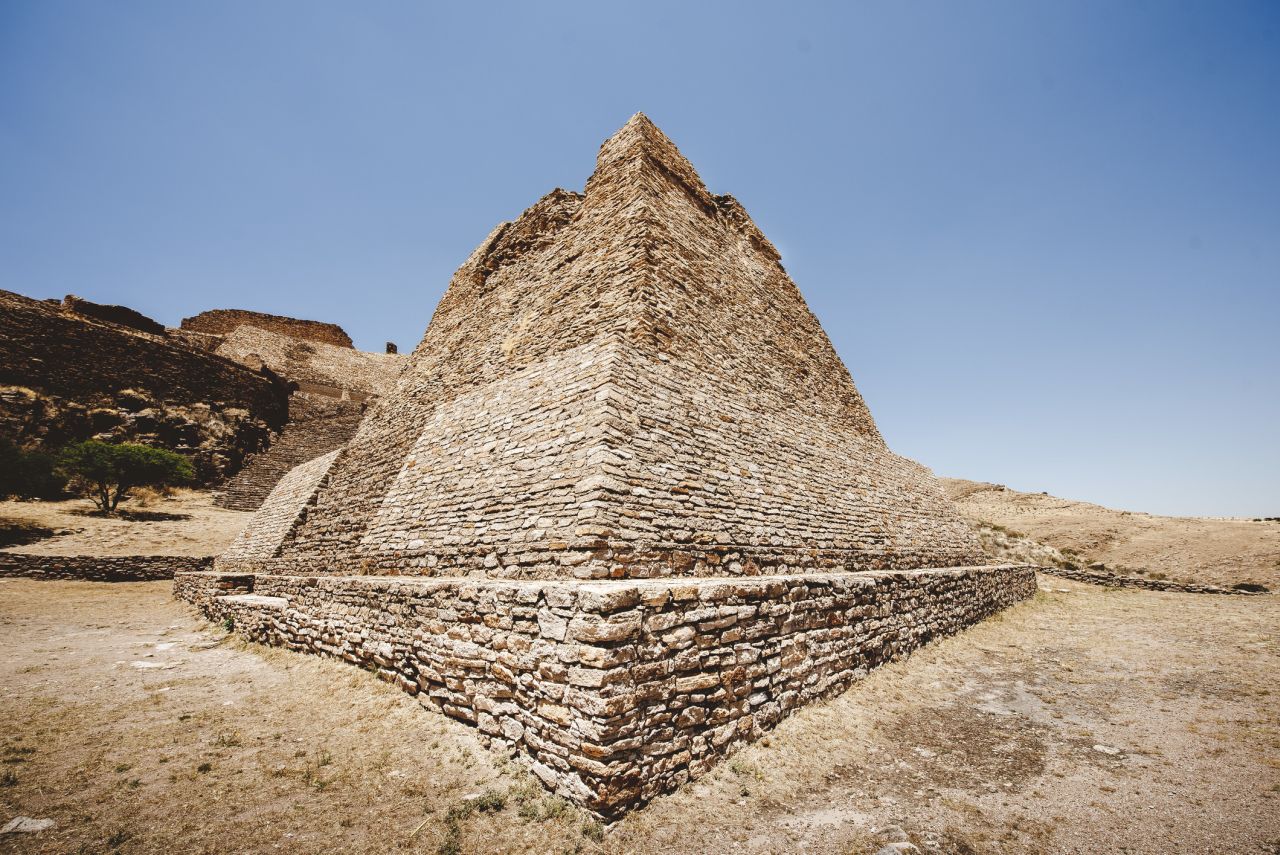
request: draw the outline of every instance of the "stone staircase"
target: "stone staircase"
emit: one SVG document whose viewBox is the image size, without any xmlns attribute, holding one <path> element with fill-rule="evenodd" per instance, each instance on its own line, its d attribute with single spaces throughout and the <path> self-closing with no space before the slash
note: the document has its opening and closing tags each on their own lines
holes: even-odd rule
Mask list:
<svg viewBox="0 0 1280 855">
<path fill-rule="evenodd" d="M 280 479 L 294 467 L 342 446 L 353 436 L 364 413 L 365 404 L 358 401 L 342 400 L 298 392 L 289 399 L 289 422 L 266 451 L 254 456 L 225 486 L 215 498 L 215 505 L 229 509 L 250 511 L 257 510 Z"/>
</svg>

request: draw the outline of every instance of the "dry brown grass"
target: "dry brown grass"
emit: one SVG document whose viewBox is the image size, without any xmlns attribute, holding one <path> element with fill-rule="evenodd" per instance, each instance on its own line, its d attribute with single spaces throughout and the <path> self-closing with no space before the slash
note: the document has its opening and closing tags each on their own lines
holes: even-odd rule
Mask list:
<svg viewBox="0 0 1280 855">
<path fill-rule="evenodd" d="M 1280 588 L 1280 522 L 1161 516 L 1115 509 L 1037 493 L 1025 493 L 996 485 L 955 479 L 943 479 L 944 486 L 967 518 L 1027 536 L 1064 553 L 1081 565 L 1100 562 L 1113 572 L 1138 574 L 1158 579 L 1227 586 L 1242 582 L 1260 583 L 1273 590 Z"/>
<path fill-rule="evenodd" d="M 215 555 L 221 553 L 251 517 L 251 513 L 227 510 L 213 506 L 211 492 L 182 489 L 163 491 L 139 489 L 136 496 L 122 503 L 119 515 L 107 516 L 96 513 L 91 500 L 81 499 L 53 502 L 0 501 L 0 520 L 18 525 L 39 526 L 54 532 L 53 536 L 14 547 L 14 551 L 55 555 Z"/>
<path fill-rule="evenodd" d="M 4 686 L 0 769 L 12 770 L 12 784 L 0 780 L 0 822 L 18 814 L 57 820 L 51 832 L 0 840 L 0 851 L 27 852 L 762 852 L 874 853 L 877 828 L 898 823 L 925 852 L 1258 852 L 1280 840 L 1280 725 L 1275 700 L 1277 600 L 1111 591 L 1052 580 L 1034 601 L 874 673 L 844 695 L 796 713 L 761 742 L 740 751 L 705 778 L 632 814 L 605 834 L 582 813 L 545 793 L 515 765 L 482 748 L 471 729 L 421 708 L 411 698 L 342 663 L 240 644 L 171 600 L 165 583 L 103 585 L 16 580 L 0 582 L 0 679 Z"/>
</svg>

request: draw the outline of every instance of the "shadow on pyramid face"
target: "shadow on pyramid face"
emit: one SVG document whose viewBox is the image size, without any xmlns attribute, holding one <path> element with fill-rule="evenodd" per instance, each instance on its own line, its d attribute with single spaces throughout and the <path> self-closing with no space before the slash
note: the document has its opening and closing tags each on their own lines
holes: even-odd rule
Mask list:
<svg viewBox="0 0 1280 855">
<path fill-rule="evenodd" d="M 227 576 L 186 577 L 178 591 L 216 617 L 237 608 L 245 632 L 261 640 L 330 653 L 379 670 L 424 701 L 521 753 L 550 788 L 609 817 L 702 773 L 734 745 L 753 738 L 800 704 L 844 688 L 866 669 L 1031 594 L 1035 579 L 1026 568 L 981 568 L 981 545 L 926 469 L 889 451 L 846 369 L 770 244 L 732 197 L 711 195 L 691 165 L 657 127 L 639 113 L 603 145 L 583 195 L 557 189 L 491 234 L 458 270 L 394 390 L 373 404 L 345 448 L 300 466 L 283 479 L 215 570 Z M 265 594 L 279 609 L 235 597 Z"/>
</svg>

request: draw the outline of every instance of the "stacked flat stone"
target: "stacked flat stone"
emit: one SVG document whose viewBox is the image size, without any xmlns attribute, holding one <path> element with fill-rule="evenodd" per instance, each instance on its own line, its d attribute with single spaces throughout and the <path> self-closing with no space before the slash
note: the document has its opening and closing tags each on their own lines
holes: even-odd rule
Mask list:
<svg viewBox="0 0 1280 855">
<path fill-rule="evenodd" d="M 268 450 L 252 457 L 215 497 L 216 506 L 235 510 L 252 511 L 258 509 L 283 477 L 300 465 L 337 450 L 348 442 L 358 428 L 365 405 L 359 401 L 341 400 L 296 391 L 290 398 L 289 419 L 282 432 L 274 438 Z"/>
<path fill-rule="evenodd" d="M 299 319 L 246 310 L 230 309 L 216 309 L 202 312 L 192 317 L 182 319 L 180 326 L 182 330 L 213 335 L 229 335 L 238 328 L 246 325 L 270 331 L 287 337 L 325 343 L 350 349 L 354 346 L 350 337 L 340 326 L 330 323 Z"/>
<path fill-rule="evenodd" d="M 346 397 L 361 401 L 384 394 L 391 388 L 405 361 L 404 357 L 389 354 L 366 352 L 326 343 L 295 338 L 251 325 L 242 325 L 223 337 L 214 352 L 243 364 L 263 365 L 307 391 L 332 397 Z"/>
<path fill-rule="evenodd" d="M 608 818 L 687 781 L 806 702 L 844 688 L 868 669 L 1032 594 L 1035 573 L 1028 567 L 980 567 L 982 547 L 928 470 L 889 451 L 855 385 L 770 244 L 732 197 L 710 195 L 689 163 L 648 119 L 639 114 L 603 145 L 584 195 L 556 189 L 514 221 L 498 227 L 457 271 L 422 340 L 389 393 L 372 404 L 351 442 L 290 472 L 211 573 L 177 575 L 176 592 L 253 639 L 341 658 L 376 670 L 430 706 L 469 723 L 516 753 L 555 791 Z"/>
<path fill-rule="evenodd" d="M 47 580 L 74 580 L 106 582 L 156 581 L 173 579 L 177 573 L 206 571 L 210 569 L 215 559 L 211 556 L 184 556 L 150 555 L 116 556 L 54 555 L 0 551 L 0 577 L 23 577 Z"/>
</svg>

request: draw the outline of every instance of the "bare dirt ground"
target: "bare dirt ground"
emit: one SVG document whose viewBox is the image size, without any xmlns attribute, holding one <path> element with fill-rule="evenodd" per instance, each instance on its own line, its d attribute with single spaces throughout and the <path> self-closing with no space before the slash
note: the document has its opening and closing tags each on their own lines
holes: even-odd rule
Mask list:
<svg viewBox="0 0 1280 855">
<path fill-rule="evenodd" d="M 530 783 L 519 767 L 482 748 L 470 728 L 420 708 L 412 698 L 343 663 L 240 644 L 171 599 L 168 584 L 0 581 L 0 715 L 0 824 L 19 815 L 56 821 L 48 832 L 0 837 L 0 852 L 252 853 L 407 852 L 875 853 L 885 826 L 898 825 L 926 853 L 1280 853 L 1280 709 L 1276 706 L 1280 597 L 1220 597 L 1105 589 L 1044 577 L 1036 599 L 874 673 L 843 695 L 800 711 L 701 780 L 628 816 L 608 831 Z"/>
<path fill-rule="evenodd" d="M 145 501 L 125 501 L 120 508 L 125 514 L 112 517 L 93 515 L 94 505 L 87 499 L 47 502 L 0 501 L 0 526 L 16 527 L 22 525 L 53 531 L 53 535 L 12 547 L 12 551 L 52 555 L 177 555 L 206 556 L 222 553 L 253 513 L 227 510 L 213 506 L 211 492 L 177 489 L 171 496 L 156 496 Z"/>
<path fill-rule="evenodd" d="M 972 520 L 998 525 L 1063 551 L 1075 553 L 1087 563 L 1101 562 L 1114 572 L 1134 572 L 1181 582 L 1214 584 L 1228 587 L 1240 582 L 1258 582 L 1273 590 L 1280 586 L 1280 521 L 1264 521 L 1158 516 L 1144 513 L 1115 510 L 1097 505 L 1041 494 L 1020 492 L 997 485 L 956 479 L 941 479 L 962 512 Z"/>
</svg>

